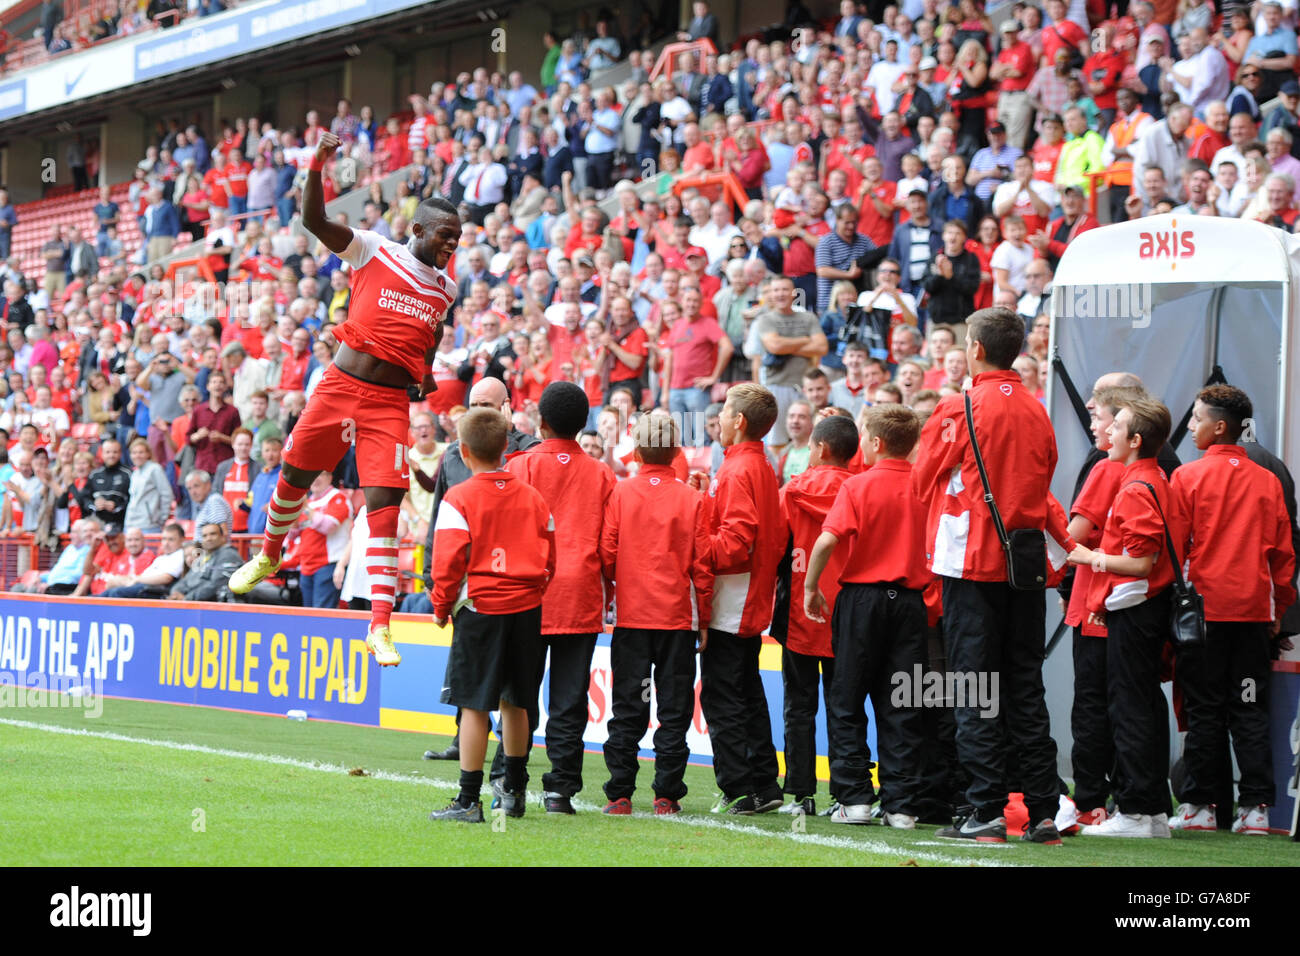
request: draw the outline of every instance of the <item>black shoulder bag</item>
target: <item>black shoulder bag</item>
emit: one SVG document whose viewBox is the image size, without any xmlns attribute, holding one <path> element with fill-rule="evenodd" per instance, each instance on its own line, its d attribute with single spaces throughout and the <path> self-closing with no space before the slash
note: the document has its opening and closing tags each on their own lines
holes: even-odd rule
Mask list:
<svg viewBox="0 0 1300 956">
<path fill-rule="evenodd" d="M 1206 632 L 1203 598 L 1184 577 L 1166 520 L 1153 486 L 1146 481 L 1136 481 L 1150 491 L 1158 513 L 1162 520 L 1169 559 L 1173 567 L 1174 581 L 1172 585 L 1173 595 L 1170 617 L 1171 632 L 1175 644 L 1181 647 L 1198 647 L 1204 645 Z"/>
<path fill-rule="evenodd" d="M 984 500 L 988 507 L 1005 555 L 1008 584 L 1015 590 L 1028 591 L 1042 591 L 1046 588 L 1047 570 L 1046 537 L 1042 529 L 1023 529 L 1007 531 L 995 502 L 975 431 L 970 395 L 968 391 L 964 394 L 966 419 L 972 448 L 984 489 Z"/>
</svg>

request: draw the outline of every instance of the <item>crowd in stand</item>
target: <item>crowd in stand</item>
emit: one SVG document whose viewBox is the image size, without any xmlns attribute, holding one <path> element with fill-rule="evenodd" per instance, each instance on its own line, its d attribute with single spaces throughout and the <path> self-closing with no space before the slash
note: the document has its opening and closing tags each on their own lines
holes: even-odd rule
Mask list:
<svg viewBox="0 0 1300 956">
<path fill-rule="evenodd" d="M 453 266 L 458 290 L 432 370 L 438 391 L 411 406 L 410 486 L 398 535 L 436 567 L 434 513 L 501 445 L 514 464 L 557 424 L 543 421 L 544 394 L 568 382 L 564 421 L 609 487 L 629 487 L 647 464 L 703 487 L 741 443 L 753 481 L 806 493 L 805 473 L 831 462 L 847 474 L 890 458 L 902 470 L 926 418 L 945 397 L 962 395 L 982 373 L 1024 399 L 1016 414 L 1050 434 L 1043 410 L 1052 273 L 1071 240 L 1098 224 L 1087 203 L 1102 181 L 1112 220 L 1151 214 L 1246 215 L 1289 230 L 1295 218 L 1296 108 L 1294 9 L 1264 2 L 1210 38 L 1211 10 L 1202 0 L 1133 5 L 1120 18 L 1083 3 L 1016 4 L 1014 17 L 995 30 L 977 0 L 856 5 L 846 0 L 837 21 L 818 28 L 796 2 L 782 30 L 651 79 L 644 35 L 626 44 L 606 15 L 568 37 L 551 36 L 537 82 L 480 68 L 410 97 L 411 112 L 384 119 L 341 100 L 328 124 L 313 109 L 300 129 L 238 119 L 209 139 L 198 125 L 162 125 L 136 173 L 127 210 L 101 196 L 96 237 L 54 228 L 39 288 L 8 258 L 2 274 L 0 537 L 46 545 L 67 534 L 67 544 L 32 588 L 46 593 L 221 600 L 241 559 L 230 536 L 263 532 L 285 441 L 338 347 L 332 329 L 348 319 L 350 268 L 308 235 L 287 233 L 322 129 L 343 140 L 325 175 L 326 196 L 365 187 L 371 195 L 356 226 L 404 242 L 421 198 L 440 194 L 460 208 L 464 234 Z M 254 588 L 248 599 L 334 607 L 371 593 L 359 556 L 368 537 L 350 458 L 318 480 L 285 552 L 286 579 Z M 1145 392 L 1110 395 L 1099 382 L 1100 419 L 1123 412 L 1135 462 L 1164 440 Z M 193 280 L 172 288 L 157 263 L 183 231 L 202 239 L 217 286 Z M 752 812 L 782 803 L 773 778 L 722 789 L 727 812 Z M 1033 780 L 1031 839 L 1050 839 L 1056 780 Z M 145 242 L 137 271 L 114 234 L 121 215 L 138 216 Z M 1235 442 L 1242 398 L 1210 394 L 1223 429 L 1213 443 Z M 509 415 L 509 432 L 476 412 L 465 456 L 456 442 L 462 417 L 484 407 Z M 696 3 L 683 39 L 719 38 L 707 4 Z M 895 826 L 950 811 L 955 784 L 939 781 L 947 808 L 927 814 L 900 803 Z M 980 803 L 960 838 L 1000 819 L 1001 801 Z M 967 341 L 967 317 L 999 305 L 984 341 Z M 633 72 L 622 90 L 599 85 L 600 70 L 626 61 Z M 731 172 L 747 199 L 736 205 L 704 173 Z M 783 788 L 800 799 L 815 790 L 809 762 Z M 1209 765 L 1186 819 L 1205 826 Z M 1248 823 L 1256 833 L 1267 795 L 1257 776 Z M 681 454 L 657 455 L 651 433 L 684 441 Z M 858 808 L 870 787 L 859 759 L 851 782 Z M 745 744 L 733 723 L 726 760 L 744 762 Z M 448 613 L 419 592 L 405 609 Z M 1089 812 L 1088 823 L 1105 821 L 1105 792 Z M 865 823 L 865 811 L 840 810 L 839 822 Z M 386 172 L 402 173 L 390 192 L 377 183 Z M 1034 752 L 1035 775 L 1055 763 Z"/>
<path fill-rule="evenodd" d="M 45 50 L 51 55 L 82 49 L 109 39 L 131 35 L 157 25 L 162 28 L 169 28 L 190 17 L 203 18 L 234 7 L 237 0 L 189 0 L 183 3 L 176 0 L 105 0 L 101 3 L 83 5 L 76 16 L 67 16 L 62 0 L 43 0 L 39 12 L 39 31 Z M 0 27 L 0 54 L 4 53 L 13 39 Z"/>
</svg>

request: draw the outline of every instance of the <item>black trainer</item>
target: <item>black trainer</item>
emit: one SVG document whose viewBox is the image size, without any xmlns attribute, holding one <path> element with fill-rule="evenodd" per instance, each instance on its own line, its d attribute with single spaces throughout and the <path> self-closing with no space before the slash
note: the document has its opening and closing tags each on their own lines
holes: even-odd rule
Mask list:
<svg viewBox="0 0 1300 956">
<path fill-rule="evenodd" d="M 993 821 L 981 822 L 973 814 L 956 822 L 951 826 L 938 830 L 936 836 L 946 839 L 961 839 L 992 843 L 1006 843 L 1006 829 L 1004 817 L 999 816 Z"/>
<path fill-rule="evenodd" d="M 426 750 L 422 759 L 429 760 L 442 760 L 455 761 L 459 760 L 460 753 L 458 745 L 454 742 L 443 751 Z"/>
<path fill-rule="evenodd" d="M 718 800 L 710 812 L 715 814 L 732 815 L 751 815 L 755 813 L 755 799 L 751 794 L 731 799 L 724 794 L 719 794 Z"/>
<path fill-rule="evenodd" d="M 1045 819 L 1036 824 L 1027 826 L 1021 837 L 1021 841 L 1048 845 L 1062 845 L 1062 838 L 1052 819 Z"/>
<path fill-rule="evenodd" d="M 428 816 L 431 821 L 451 820 L 472 823 L 485 823 L 481 802 L 476 802 L 467 807 L 460 803 L 459 799 L 455 799 L 445 809 L 432 811 Z"/>
<path fill-rule="evenodd" d="M 545 812 L 572 815 L 576 813 L 569 796 L 554 792 L 544 792 L 542 802 Z"/>
<path fill-rule="evenodd" d="M 776 790 L 763 795 L 754 794 L 754 813 L 765 813 L 780 809 L 784 803 L 784 795 L 780 790 Z"/>
</svg>

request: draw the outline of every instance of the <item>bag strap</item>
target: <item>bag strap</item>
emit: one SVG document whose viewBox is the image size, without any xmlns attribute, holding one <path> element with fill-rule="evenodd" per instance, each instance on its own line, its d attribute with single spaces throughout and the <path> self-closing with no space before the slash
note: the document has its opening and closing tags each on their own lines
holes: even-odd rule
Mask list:
<svg viewBox="0 0 1300 956">
<path fill-rule="evenodd" d="M 1180 593 L 1186 590 L 1186 584 L 1169 529 L 1168 522 L 1164 515 L 1154 488 L 1151 484 L 1145 481 L 1135 480 L 1129 484 L 1140 484 L 1144 486 L 1150 491 L 1164 527 L 1164 532 L 1169 558 L 1174 570 L 1175 585 Z"/>
<path fill-rule="evenodd" d="M 989 509 L 996 531 L 1004 549 L 1009 548 L 1009 538 L 995 502 L 975 431 L 970 393 L 966 391 L 964 395 L 965 413 L 971 445 L 977 465 L 981 481 L 985 490 L 983 498 Z"/>
</svg>

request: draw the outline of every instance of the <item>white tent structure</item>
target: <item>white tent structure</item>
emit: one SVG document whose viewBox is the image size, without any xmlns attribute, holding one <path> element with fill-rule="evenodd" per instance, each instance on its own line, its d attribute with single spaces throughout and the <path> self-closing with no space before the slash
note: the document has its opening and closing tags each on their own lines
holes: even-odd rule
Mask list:
<svg viewBox="0 0 1300 956">
<path fill-rule="evenodd" d="M 1300 475 L 1300 411 L 1291 372 L 1300 362 L 1300 238 L 1252 221 L 1166 214 L 1085 231 L 1069 245 L 1055 274 L 1051 307 L 1051 347 L 1085 402 L 1098 376 L 1116 370 L 1135 372 L 1172 413 L 1177 454 L 1185 462 L 1200 455 L 1180 429 L 1197 393 L 1212 377 L 1246 390 L 1254 404 L 1254 424 L 1247 434 L 1283 460 L 1294 474 Z M 1047 407 L 1055 425 L 1059 459 L 1051 489 L 1068 510 L 1080 470 L 1092 443 L 1056 369 L 1049 377 Z M 1068 635 L 1048 661 L 1045 672 L 1053 729 L 1062 749 L 1060 760 L 1063 775 L 1071 773 L 1068 749 L 1073 671 Z M 1049 628 L 1060 620 L 1054 601 L 1049 601 Z"/>
<path fill-rule="evenodd" d="M 1164 215 L 1103 227 L 1082 233 L 1068 248 L 1054 277 L 1051 347 L 1057 351 L 1085 400 L 1096 378 L 1107 371 L 1124 370 L 1139 374 L 1151 392 L 1166 402 L 1177 424 L 1217 365 L 1226 381 L 1249 392 L 1255 408 L 1254 438 L 1285 461 L 1293 473 L 1300 473 L 1300 409 L 1296 409 L 1290 371 L 1299 361 L 1300 283 L 1300 239 L 1257 222 L 1219 218 Z M 1066 507 L 1074 478 L 1088 451 L 1088 439 L 1080 427 L 1058 376 L 1049 379 L 1048 408 L 1056 425 L 1061 459 L 1053 489 Z"/>
</svg>

